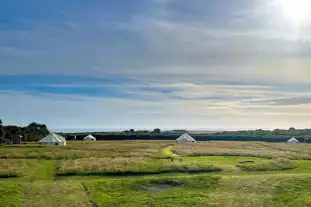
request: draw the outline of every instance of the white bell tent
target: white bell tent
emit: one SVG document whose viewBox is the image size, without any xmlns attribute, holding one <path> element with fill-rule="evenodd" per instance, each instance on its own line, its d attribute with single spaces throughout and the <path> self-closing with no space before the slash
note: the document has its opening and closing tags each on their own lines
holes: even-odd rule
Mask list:
<svg viewBox="0 0 311 207">
<path fill-rule="evenodd" d="M 177 142 L 184 143 L 189 142 L 196 143 L 196 140 L 187 133 L 182 134 L 179 138 L 176 139 Z"/>
<path fill-rule="evenodd" d="M 96 138 L 92 135 L 91 134 L 87 135 L 84 139 L 86 141 L 96 141 Z"/>
<path fill-rule="evenodd" d="M 290 143 L 299 143 L 299 141 L 295 138 L 293 137 L 286 142 Z"/>
<path fill-rule="evenodd" d="M 66 139 L 63 137 L 59 135 L 54 133 L 50 133 L 50 134 L 43 138 L 39 141 L 38 142 L 42 144 L 51 145 L 58 145 L 65 146 L 66 144 Z"/>
</svg>

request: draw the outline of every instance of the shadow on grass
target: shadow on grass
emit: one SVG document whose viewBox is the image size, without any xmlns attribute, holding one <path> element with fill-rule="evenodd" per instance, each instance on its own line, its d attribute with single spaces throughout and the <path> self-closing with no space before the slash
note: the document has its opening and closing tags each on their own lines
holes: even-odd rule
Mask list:
<svg viewBox="0 0 311 207">
<path fill-rule="evenodd" d="M 19 175 L 15 174 L 0 174 L 0 179 L 7 178 L 12 178 L 21 177 Z"/>
<path fill-rule="evenodd" d="M 195 174 L 206 173 L 221 172 L 222 170 L 223 169 L 214 168 L 216 169 L 200 170 L 190 170 L 186 171 L 182 170 L 166 170 L 150 172 L 137 172 L 133 171 L 115 172 L 70 172 L 56 173 L 56 176 L 60 177 L 67 176 L 113 176 L 111 177 L 118 176 L 135 176 L 154 175 L 164 174 L 175 173 L 180 173 Z"/>
</svg>

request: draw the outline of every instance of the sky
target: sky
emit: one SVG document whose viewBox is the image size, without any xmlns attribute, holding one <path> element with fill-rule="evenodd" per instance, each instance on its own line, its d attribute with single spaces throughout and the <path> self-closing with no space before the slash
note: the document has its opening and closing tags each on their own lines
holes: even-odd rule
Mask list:
<svg viewBox="0 0 311 207">
<path fill-rule="evenodd" d="M 51 130 L 66 131 L 94 130 L 145 129 L 159 128 L 164 129 L 196 129 L 217 130 L 262 128 L 266 129 L 295 127 L 300 128 L 311 128 L 311 3 L 305 0 L 179 0 L 91 0 L 52 0 L 0 0 L 0 117 L 4 124 L 26 125 L 33 121 L 46 124 Z"/>
</svg>

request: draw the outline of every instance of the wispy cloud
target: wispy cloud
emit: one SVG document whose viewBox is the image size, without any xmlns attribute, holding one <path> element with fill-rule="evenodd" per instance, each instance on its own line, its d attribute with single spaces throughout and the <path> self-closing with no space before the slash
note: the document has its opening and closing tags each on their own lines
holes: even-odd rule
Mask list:
<svg viewBox="0 0 311 207">
<path fill-rule="evenodd" d="M 311 36 L 310 24 L 306 23 L 299 28 L 289 25 L 281 16 L 276 6 L 270 1 L 261 1 L 235 0 L 233 4 L 225 0 L 213 1 L 198 0 L 191 2 L 184 0 L 138 0 L 134 2 L 115 1 L 111 3 L 100 1 L 88 2 L 84 1 L 66 2 L 57 0 L 50 6 L 34 0 L 22 11 L 10 3 L 1 3 L 0 12 L 9 12 L 13 15 L 0 18 L 0 100 L 6 112 L 4 118 L 12 123 L 16 122 L 23 123 L 35 119 L 57 127 L 83 127 L 86 119 L 89 126 L 126 127 L 151 127 L 155 125 L 166 128 L 177 127 L 200 128 L 222 128 L 272 127 L 271 121 L 285 127 L 293 125 L 303 126 L 308 116 L 309 107 L 311 82 L 310 75 Z M 22 111 L 17 97 L 27 109 Z M 294 116 L 295 124 L 289 119 Z"/>
</svg>

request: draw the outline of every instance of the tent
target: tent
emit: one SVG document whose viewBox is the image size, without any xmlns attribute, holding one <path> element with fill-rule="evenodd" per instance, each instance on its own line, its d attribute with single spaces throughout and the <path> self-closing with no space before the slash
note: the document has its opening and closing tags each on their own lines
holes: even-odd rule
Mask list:
<svg viewBox="0 0 311 207">
<path fill-rule="evenodd" d="M 96 141 L 96 138 L 92 135 L 91 134 L 87 135 L 84 139 L 86 141 Z"/>
<path fill-rule="evenodd" d="M 39 143 L 49 145 L 60 145 L 65 146 L 66 144 L 66 139 L 63 137 L 59 135 L 54 133 L 51 133 L 39 141 Z"/>
<path fill-rule="evenodd" d="M 176 141 L 182 143 L 189 142 L 196 143 L 196 140 L 187 133 L 182 134 L 178 139 L 177 137 Z"/>
<path fill-rule="evenodd" d="M 299 143 L 299 141 L 295 138 L 293 137 L 286 142 L 290 143 Z"/>
</svg>

